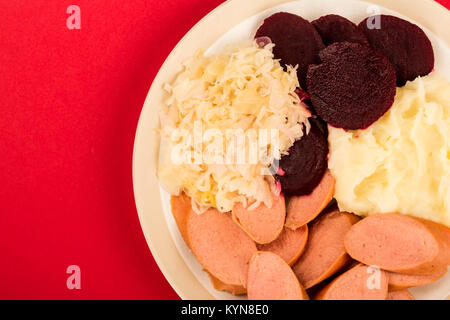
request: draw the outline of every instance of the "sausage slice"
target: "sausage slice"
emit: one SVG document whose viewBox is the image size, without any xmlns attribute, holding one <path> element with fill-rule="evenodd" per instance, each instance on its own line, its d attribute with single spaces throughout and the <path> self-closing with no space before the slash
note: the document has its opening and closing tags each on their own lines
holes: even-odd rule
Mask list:
<svg viewBox="0 0 450 320">
<path fill-rule="evenodd" d="M 187 235 L 187 222 L 188 218 L 192 211 L 191 200 L 188 196 L 183 193 L 178 196 L 172 196 L 170 201 L 171 205 L 172 214 L 177 224 L 179 230 L 183 239 L 190 248 Z"/>
<path fill-rule="evenodd" d="M 450 263 L 450 229 L 444 226 L 433 222 L 398 214 L 390 213 L 373 215 L 362 220 L 353 226 L 345 237 L 345 247 L 350 256 L 356 260 L 369 265 L 376 265 L 385 270 L 400 273 L 420 275 L 433 274 L 438 272 Z"/>
<path fill-rule="evenodd" d="M 402 291 L 397 291 L 389 292 L 386 300 L 415 300 L 415 298 L 406 290 L 400 290 Z"/>
<path fill-rule="evenodd" d="M 285 201 L 284 196 L 280 195 L 281 196 L 274 196 L 271 209 L 262 204 L 258 207 L 252 210 L 245 208 L 242 203 L 236 203 L 233 208 L 232 213 L 233 218 L 238 225 L 256 242 L 260 244 L 266 244 L 271 242 L 278 238 L 283 229 L 286 214 Z"/>
<path fill-rule="evenodd" d="M 234 295 L 241 295 L 246 293 L 246 289 L 242 286 L 231 285 L 224 283 L 212 275 L 213 274 L 208 273 L 209 276 L 214 288 L 219 291 L 223 291 L 228 292 Z"/>
<path fill-rule="evenodd" d="M 317 187 L 309 195 L 297 196 L 293 196 L 290 200 L 288 206 L 285 226 L 293 230 L 294 230 L 308 223 L 318 216 L 322 210 L 326 207 L 333 197 L 335 185 L 335 180 L 328 169 Z"/>
<path fill-rule="evenodd" d="M 437 272 L 433 274 L 427 275 L 411 275 L 399 273 L 388 272 L 389 284 L 389 291 L 397 291 L 407 289 L 413 287 L 426 285 L 434 282 L 444 276 L 447 270 L 443 268 Z"/>
<path fill-rule="evenodd" d="M 275 254 L 270 252 L 260 252 L 255 253 L 251 259 L 248 274 L 248 286 L 247 288 L 249 300 L 307 300 L 309 299 L 304 289 L 287 263 L 282 258 Z"/>
<path fill-rule="evenodd" d="M 258 251 L 269 251 L 274 253 L 278 255 L 286 261 L 289 265 L 293 265 L 297 260 L 300 256 L 304 250 L 307 242 L 308 236 L 308 229 L 307 225 L 305 225 L 295 230 L 292 230 L 285 227 L 279 237 L 271 243 L 262 245 L 257 244 Z"/>
<path fill-rule="evenodd" d="M 334 280 L 317 294 L 316 299 L 319 300 L 384 300 L 387 298 L 388 290 L 388 278 L 386 274 L 383 270 L 369 267 L 365 265 L 360 264 L 355 267 L 345 272 Z"/>
<path fill-rule="evenodd" d="M 205 270 L 224 283 L 230 285 L 241 286 L 245 287 L 247 278 L 248 268 L 248 264 L 253 254 L 257 249 L 254 242 L 232 219 L 230 213 L 223 213 L 213 208 L 208 210 L 202 214 L 197 214 L 192 210 L 190 201 L 188 197 L 183 195 L 179 197 L 172 197 L 172 212 L 179 226 L 180 231 L 185 238 L 188 245 Z"/>
<path fill-rule="evenodd" d="M 351 260 L 346 253 L 344 245 L 344 239 L 345 235 L 351 227 L 359 218 L 352 214 L 344 212 L 333 211 L 324 214 L 312 222 L 309 228 L 309 240 L 303 253 L 293 267 L 294 272 L 306 289 L 310 288 L 334 274 L 347 264 Z"/>
</svg>

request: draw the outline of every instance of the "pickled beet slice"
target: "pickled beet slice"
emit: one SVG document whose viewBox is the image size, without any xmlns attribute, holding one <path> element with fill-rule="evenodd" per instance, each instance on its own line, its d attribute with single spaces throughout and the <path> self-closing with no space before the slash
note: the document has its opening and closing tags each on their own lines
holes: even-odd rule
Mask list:
<svg viewBox="0 0 450 320">
<path fill-rule="evenodd" d="M 381 117 L 392 106 L 396 90 L 396 78 L 395 69 L 386 57 L 371 47 L 349 42 L 337 42 L 320 51 L 319 55 L 322 63 L 310 66 L 307 75 L 307 85 L 313 106 L 318 115 L 329 124 L 335 127 L 352 130 L 365 129 Z"/>
<path fill-rule="evenodd" d="M 288 195 L 305 195 L 311 193 L 321 180 L 327 168 L 328 144 L 325 131 L 324 132 L 323 124 L 319 119 L 310 118 L 311 129 L 308 134 L 303 136 L 299 141 L 298 139 L 289 150 L 289 154 L 281 158 L 279 165 L 283 172 L 283 176 L 277 175 L 275 178 L 280 182 L 282 192 Z"/>
<path fill-rule="evenodd" d="M 420 76 L 424 76 L 430 73 L 434 67 L 434 55 L 432 46 L 429 39 L 420 27 L 407 21 L 394 16 L 386 15 L 380 15 L 367 18 L 362 21 L 358 27 L 367 37 L 372 47 L 384 54 L 394 66 L 397 76 L 397 86 L 403 86 L 407 81 L 411 81 Z M 379 29 L 373 28 L 377 18 L 379 18 Z"/>
<path fill-rule="evenodd" d="M 320 36 L 310 22 L 297 15 L 284 12 L 279 12 L 265 19 L 263 24 L 256 32 L 255 38 L 264 37 L 269 37 L 275 45 L 273 52 L 276 59 L 280 59 L 281 65 L 290 65 L 294 67 L 298 65 L 297 73 L 301 87 L 306 89 L 306 76 L 308 65 L 319 62 L 317 55 L 324 46 Z"/>
<path fill-rule="evenodd" d="M 311 22 L 322 38 L 323 42 L 326 46 L 336 42 L 342 42 L 346 41 L 359 43 L 365 45 L 370 45 L 366 37 L 362 31 L 358 29 L 358 26 L 349 20 L 341 16 L 333 14 L 323 16 Z"/>
</svg>

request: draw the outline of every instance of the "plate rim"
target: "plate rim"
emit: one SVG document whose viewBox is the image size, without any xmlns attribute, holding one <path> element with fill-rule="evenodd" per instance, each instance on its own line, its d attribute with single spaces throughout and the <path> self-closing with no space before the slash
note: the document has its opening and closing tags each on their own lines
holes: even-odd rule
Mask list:
<svg viewBox="0 0 450 320">
<path fill-rule="evenodd" d="M 202 34 L 205 49 L 214 42 L 217 37 L 211 37 L 212 33 L 216 33 L 219 37 L 238 23 L 263 10 L 285 3 L 292 2 L 292 0 L 259 0 L 255 1 L 229 0 L 224 2 L 206 15 L 190 29 L 176 45 L 167 57 L 153 80 L 143 105 L 137 125 L 133 148 L 132 169 L 133 191 L 140 225 L 147 244 L 156 263 L 166 279 L 179 296 L 183 299 L 195 300 L 200 299 L 215 299 L 212 295 L 206 290 L 194 276 L 180 255 L 170 235 L 160 201 L 159 184 L 156 177 L 156 155 L 154 151 L 159 137 L 154 130 L 155 126 L 148 126 L 147 122 L 158 123 L 158 119 L 145 119 L 151 109 L 153 97 L 157 97 L 157 90 L 162 91 L 161 87 L 163 75 L 167 73 L 170 63 L 181 60 L 183 55 L 180 51 L 193 36 Z M 441 22 L 450 17 L 450 12 L 440 4 L 433 0 L 398 0 L 394 2 L 387 0 L 367 0 L 363 2 L 373 3 L 398 12 L 415 20 L 430 30 L 440 39 L 450 45 L 450 22 L 446 24 Z M 214 23 L 216 27 L 210 28 L 215 16 L 227 13 L 235 16 L 231 19 L 227 19 L 224 24 Z M 154 162 L 142 166 L 143 155 L 153 158 Z M 206 28 L 211 31 L 209 36 L 205 36 L 200 30 Z M 430 13 L 425 17 L 419 14 L 424 10 Z M 240 7 L 237 15 L 235 8 Z M 441 16 L 437 19 L 430 17 Z"/>
</svg>

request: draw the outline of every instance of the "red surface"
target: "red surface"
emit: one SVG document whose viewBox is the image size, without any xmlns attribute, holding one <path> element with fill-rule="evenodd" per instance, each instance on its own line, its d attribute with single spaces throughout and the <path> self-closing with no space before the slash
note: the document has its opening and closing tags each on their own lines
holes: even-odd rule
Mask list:
<svg viewBox="0 0 450 320">
<path fill-rule="evenodd" d="M 450 9 L 450 0 L 435 0 L 439 3 L 448 9 Z"/>
<path fill-rule="evenodd" d="M 104 0 L 78 0 L 74 2 L 56 0 L 14 1 L 0 0 L 0 98 L 0 298 L 47 299 L 113 298 L 140 299 L 174 299 L 178 298 L 159 270 L 149 251 L 139 225 L 133 198 L 131 171 L 133 142 L 140 111 L 151 82 L 165 58 L 188 29 L 222 1 L 218 0 L 136 0 L 132 1 Z M 68 30 L 66 26 L 66 7 L 76 3 L 81 9 L 81 30 Z M 81 269 L 81 290 L 69 290 L 66 286 L 66 267 L 77 264 Z M 450 7 L 450 0 L 441 0 L 446 6 Z"/>
</svg>

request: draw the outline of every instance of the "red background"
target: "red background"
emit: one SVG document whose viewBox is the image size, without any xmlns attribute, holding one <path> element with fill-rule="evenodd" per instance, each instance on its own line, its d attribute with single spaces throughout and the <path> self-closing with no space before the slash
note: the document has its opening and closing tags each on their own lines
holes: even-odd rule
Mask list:
<svg viewBox="0 0 450 320">
<path fill-rule="evenodd" d="M 95 0 L 62 1 L 58 0 L 12 1 L 0 0 L 0 279 L 0 299 L 175 299 L 179 298 L 164 278 L 151 256 L 140 228 L 133 197 L 131 171 L 134 136 L 141 108 L 152 81 L 163 61 L 183 35 L 202 17 L 223 0 Z M 66 7 L 76 3 L 81 9 L 81 30 L 68 30 L 66 26 Z M 68 290 L 66 286 L 66 268 L 73 264 L 81 267 L 81 290 Z M 441 0 L 448 8 L 450 0 Z"/>
</svg>

